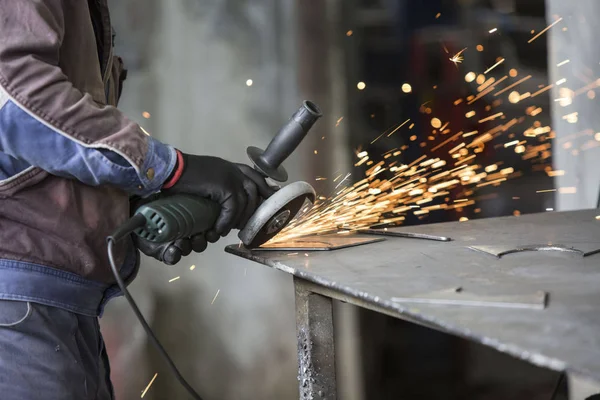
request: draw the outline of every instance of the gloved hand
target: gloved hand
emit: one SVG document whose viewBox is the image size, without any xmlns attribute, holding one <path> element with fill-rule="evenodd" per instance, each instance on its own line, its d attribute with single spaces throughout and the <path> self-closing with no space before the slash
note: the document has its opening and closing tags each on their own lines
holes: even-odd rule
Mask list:
<svg viewBox="0 0 600 400">
<path fill-rule="evenodd" d="M 132 236 L 134 244 L 142 253 L 168 265 L 175 265 L 181 260 L 182 256 L 186 256 L 190 254 L 192 250 L 197 253 L 203 252 L 207 247 L 207 241 L 204 233 L 200 233 L 188 238 L 181 239 L 167 243 L 157 243 L 146 240 L 134 234 Z M 157 199 L 160 195 L 155 195 L 145 199 L 135 197 L 130 200 L 131 215 L 133 215 L 138 208 L 144 204 Z"/>
<path fill-rule="evenodd" d="M 187 155 L 180 152 L 183 163 L 183 167 L 174 185 L 162 191 L 166 195 L 172 195 L 178 193 L 190 194 L 211 199 L 221 205 L 221 213 L 212 231 L 168 243 L 156 243 L 145 240 L 133 234 L 134 245 L 146 255 L 154 258 L 168 265 L 175 265 L 182 257 L 190 254 L 192 250 L 198 253 L 203 252 L 207 247 L 207 242 L 215 243 L 220 236 L 225 236 L 234 228 L 242 229 L 260 204 L 260 200 L 271 196 L 277 188 L 271 188 L 260 173 L 245 164 L 235 164 L 216 157 Z M 161 194 L 145 199 L 136 198 L 131 200 L 132 214 L 143 204 L 159 198 Z"/>
<path fill-rule="evenodd" d="M 213 200 L 221 206 L 221 212 L 212 230 L 206 233 L 206 237 L 209 242 L 215 242 L 220 236 L 224 237 L 233 229 L 242 229 L 260 204 L 261 200 L 269 197 L 273 192 L 261 174 L 249 166 L 241 164 L 235 164 L 217 157 L 192 155 L 181 153 L 183 161 L 183 170 L 180 176 L 173 185 L 162 191 L 169 196 L 176 193 L 194 195 Z"/>
<path fill-rule="evenodd" d="M 190 254 L 192 250 L 197 253 L 203 252 L 207 247 L 207 241 L 203 232 L 189 238 L 181 239 L 168 243 L 154 243 L 141 238 L 137 235 L 133 235 L 133 238 L 135 246 L 146 255 L 154 258 L 168 265 L 175 265 L 181 260 L 182 256 L 186 256 Z"/>
</svg>

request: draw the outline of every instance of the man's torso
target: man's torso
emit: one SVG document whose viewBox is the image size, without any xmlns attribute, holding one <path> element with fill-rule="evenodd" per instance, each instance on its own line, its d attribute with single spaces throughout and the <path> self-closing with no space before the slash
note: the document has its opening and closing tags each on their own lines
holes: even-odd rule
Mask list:
<svg viewBox="0 0 600 400">
<path fill-rule="evenodd" d="M 54 176 L 0 152 L 0 259 L 49 267 L 73 273 L 90 280 L 106 283 L 113 282 L 107 259 L 105 238 L 119 225 L 129 217 L 129 196 L 121 190 L 104 186 L 94 187 L 85 185 L 77 181 Z M 63 0 L 63 7 L 65 32 L 60 49 L 59 66 L 70 82 L 79 90 L 90 95 L 99 106 L 115 106 L 118 99 L 123 67 L 120 58 L 112 56 L 113 37 L 106 0 Z M 126 254 L 127 242 L 117 248 L 117 262 L 122 263 Z"/>
</svg>

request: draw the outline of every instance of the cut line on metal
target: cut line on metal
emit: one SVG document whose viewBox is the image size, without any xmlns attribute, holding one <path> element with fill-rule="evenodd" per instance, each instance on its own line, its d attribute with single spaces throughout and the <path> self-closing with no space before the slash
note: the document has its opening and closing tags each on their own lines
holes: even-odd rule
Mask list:
<svg viewBox="0 0 600 400">
<path fill-rule="evenodd" d="M 508 246 L 486 245 L 468 246 L 469 249 L 488 254 L 500 258 L 505 255 L 514 253 L 535 251 L 542 252 L 548 252 L 553 251 L 563 253 L 573 253 L 581 255 L 583 257 L 589 256 L 600 252 L 600 243 L 596 244 L 573 244 L 539 244 L 518 246 L 514 247 Z M 580 247 L 588 247 L 584 249 Z"/>
<path fill-rule="evenodd" d="M 369 229 L 365 230 L 361 230 L 360 233 L 377 235 L 394 237 L 398 237 L 416 239 L 420 239 L 445 242 L 452 241 L 451 237 L 438 236 L 419 233 L 412 233 L 398 232 L 380 229 Z"/>
<path fill-rule="evenodd" d="M 287 242 L 266 244 L 260 247 L 251 249 L 254 251 L 328 251 L 341 249 L 384 241 L 386 238 L 372 238 L 332 235 L 324 235 L 322 236 L 314 236 L 299 238 L 299 239 Z"/>
<path fill-rule="evenodd" d="M 530 295 L 489 296 L 466 293 L 461 290 L 452 289 L 411 297 L 392 297 L 391 301 L 399 303 L 407 303 L 437 305 L 471 306 L 480 307 L 506 308 L 515 309 L 528 309 L 541 310 L 545 309 L 547 304 L 548 294 L 542 290 Z"/>
</svg>

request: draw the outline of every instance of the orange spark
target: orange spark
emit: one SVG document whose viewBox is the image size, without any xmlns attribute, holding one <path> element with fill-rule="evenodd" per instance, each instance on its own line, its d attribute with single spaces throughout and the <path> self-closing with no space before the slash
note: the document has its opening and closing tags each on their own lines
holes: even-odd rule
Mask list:
<svg viewBox="0 0 600 400">
<path fill-rule="evenodd" d="M 141 396 L 141 398 L 143 398 L 149 389 L 151 385 L 152 385 L 158 374 L 156 372 L 154 376 L 145 389 L 142 393 Z"/>
<path fill-rule="evenodd" d="M 451 61 L 455 63 L 455 64 L 460 63 L 464 60 L 464 56 L 463 58 L 462 53 L 468 48 L 465 48 L 463 49 L 450 58 L 448 59 Z"/>
<path fill-rule="evenodd" d="M 530 43 L 531 43 L 548 30 L 561 21 L 562 21 L 563 18 L 561 17 L 541 31 L 527 42 Z"/>
<path fill-rule="evenodd" d="M 484 74 L 486 74 L 505 61 L 505 60 L 506 59 L 502 58 L 492 66 L 485 71 Z"/>
<path fill-rule="evenodd" d="M 495 96 L 497 96 L 507 91 L 520 84 L 524 82 L 532 77 L 533 76 L 529 75 L 520 80 L 505 88 L 499 92 L 494 95 Z"/>
</svg>

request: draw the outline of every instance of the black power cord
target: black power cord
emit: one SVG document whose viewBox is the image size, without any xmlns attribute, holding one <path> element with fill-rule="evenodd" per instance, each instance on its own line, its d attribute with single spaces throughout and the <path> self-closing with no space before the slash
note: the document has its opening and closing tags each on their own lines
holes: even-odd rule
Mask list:
<svg viewBox="0 0 600 400">
<path fill-rule="evenodd" d="M 163 358 L 167 363 L 169 367 L 179 382 L 195 400 L 203 400 L 200 396 L 183 377 L 166 351 L 155 335 L 139 309 L 136 303 L 130 294 L 116 266 L 113 255 L 113 248 L 114 244 L 131 233 L 136 229 L 145 225 L 146 221 L 145 217 L 141 214 L 137 214 L 126 223 L 119 228 L 113 235 L 107 238 L 108 246 L 108 254 L 110 266 L 117 283 L 134 312 L 139 321 L 153 344 Z"/>
</svg>

